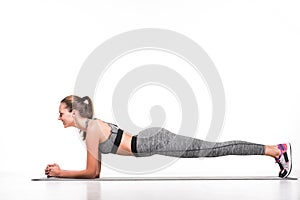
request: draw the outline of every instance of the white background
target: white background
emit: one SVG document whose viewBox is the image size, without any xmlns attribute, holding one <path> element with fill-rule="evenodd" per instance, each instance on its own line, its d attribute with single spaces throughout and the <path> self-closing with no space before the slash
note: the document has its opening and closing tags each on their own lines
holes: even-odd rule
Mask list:
<svg viewBox="0 0 300 200">
<path fill-rule="evenodd" d="M 297 1 L 224 1 L 188 1 L 168 0 L 162 1 L 154 0 L 150 1 L 138 0 L 123 1 L 119 0 L 103 1 L 54 1 L 0 1 L 0 86 L 1 96 L 0 100 L 1 110 L 0 159 L 0 171 L 29 173 L 33 176 L 43 176 L 43 170 L 47 163 L 57 162 L 63 169 L 83 169 L 85 165 L 85 151 L 75 129 L 65 129 L 57 119 L 59 102 L 65 96 L 73 93 L 75 81 L 82 64 L 90 53 L 103 42 L 118 34 L 135 29 L 144 28 L 161 28 L 176 31 L 197 42 L 208 54 L 216 65 L 224 85 L 226 97 L 226 118 L 220 141 L 237 139 L 266 144 L 275 144 L 289 141 L 293 143 L 294 169 L 299 169 L 299 135 L 300 94 L 299 87 L 300 63 L 299 59 L 300 51 L 300 16 L 299 12 L 300 6 Z M 278 169 L 272 158 L 255 156 L 241 157 L 230 156 L 212 159 L 182 159 L 166 169 L 149 175 L 193 175 L 250 174 L 277 175 Z M 140 112 L 143 103 L 137 101 L 143 95 L 143 91 L 133 99 L 129 109 L 133 121 L 139 119 L 139 125 L 148 124 L 149 108 L 144 113 Z M 97 117 L 113 122 L 111 110 L 101 100 L 111 88 L 97 92 L 99 101 L 95 102 Z M 166 108 L 171 124 L 175 124 L 181 117 L 175 118 L 180 111 L 173 96 L 157 88 L 163 95 L 162 104 L 170 99 L 171 108 Z M 123 175 L 104 166 L 102 176 Z M 209 107 L 210 103 L 204 100 L 200 105 Z M 210 116 L 209 109 L 204 111 Z M 201 99 L 201 91 L 197 97 Z M 154 63 L 161 63 L 158 59 Z"/>
</svg>

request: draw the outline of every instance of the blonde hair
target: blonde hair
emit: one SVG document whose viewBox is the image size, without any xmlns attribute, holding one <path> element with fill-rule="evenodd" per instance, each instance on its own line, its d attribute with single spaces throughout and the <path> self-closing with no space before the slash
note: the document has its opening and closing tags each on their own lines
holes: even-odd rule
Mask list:
<svg viewBox="0 0 300 200">
<path fill-rule="evenodd" d="M 79 113 L 81 117 L 85 117 L 91 119 L 93 118 L 94 112 L 92 100 L 87 96 L 81 98 L 81 97 L 74 95 L 70 95 L 61 100 L 61 103 L 65 103 L 66 104 L 66 108 L 71 112 L 76 109 Z"/>
</svg>

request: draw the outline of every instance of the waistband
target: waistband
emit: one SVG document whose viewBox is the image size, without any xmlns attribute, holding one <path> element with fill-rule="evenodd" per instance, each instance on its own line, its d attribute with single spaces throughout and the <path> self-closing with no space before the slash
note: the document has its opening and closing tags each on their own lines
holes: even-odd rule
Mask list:
<svg viewBox="0 0 300 200">
<path fill-rule="evenodd" d="M 132 136 L 131 145 L 131 150 L 133 154 L 137 157 L 138 157 L 137 148 L 137 136 L 135 135 L 136 136 Z"/>
</svg>

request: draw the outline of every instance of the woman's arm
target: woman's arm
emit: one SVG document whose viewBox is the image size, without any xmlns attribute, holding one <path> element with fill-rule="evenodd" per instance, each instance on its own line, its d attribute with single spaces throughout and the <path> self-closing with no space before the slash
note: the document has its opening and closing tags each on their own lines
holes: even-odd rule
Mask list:
<svg viewBox="0 0 300 200">
<path fill-rule="evenodd" d="M 70 170 L 58 170 L 58 172 L 57 177 L 68 178 L 85 178 L 89 179 L 99 177 L 100 171 L 99 174 L 97 168 L 98 164 L 98 160 L 88 151 L 87 152 L 87 165 L 85 170 L 76 171 Z M 51 174 L 50 175 L 51 177 Z"/>
<path fill-rule="evenodd" d="M 99 134 L 100 130 L 97 126 L 97 125 L 90 123 L 90 125 L 87 131 L 86 141 L 87 151 L 87 158 L 86 169 L 84 170 L 75 171 L 71 170 L 62 170 L 57 164 L 49 165 L 47 167 L 45 171 L 48 176 L 60 177 L 65 178 L 94 178 L 99 177 L 101 169 L 101 160 L 98 161 L 98 154 Z"/>
</svg>

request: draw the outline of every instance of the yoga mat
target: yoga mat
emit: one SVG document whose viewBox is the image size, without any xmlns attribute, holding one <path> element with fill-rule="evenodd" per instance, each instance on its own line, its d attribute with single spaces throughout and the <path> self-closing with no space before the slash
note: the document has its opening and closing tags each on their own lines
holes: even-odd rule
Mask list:
<svg viewBox="0 0 300 200">
<path fill-rule="evenodd" d="M 190 176 L 188 177 L 105 177 L 93 179 L 84 179 L 64 178 L 57 178 L 53 177 L 47 178 L 48 177 L 43 178 L 31 179 L 33 181 L 175 181 L 196 180 L 297 180 L 298 178 L 289 177 L 285 178 L 284 179 L 279 177 L 273 176 L 200 176 L 198 177 Z"/>
</svg>

